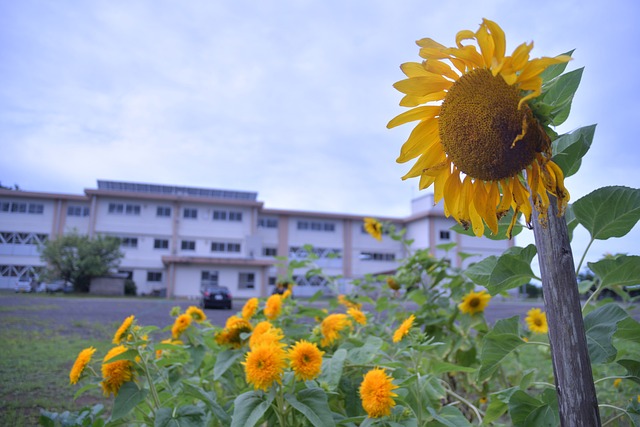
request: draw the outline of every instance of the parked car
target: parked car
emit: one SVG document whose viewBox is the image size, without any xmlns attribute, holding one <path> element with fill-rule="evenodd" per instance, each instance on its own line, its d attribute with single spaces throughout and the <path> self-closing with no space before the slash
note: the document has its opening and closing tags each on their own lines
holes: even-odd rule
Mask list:
<svg viewBox="0 0 640 427">
<path fill-rule="evenodd" d="M 69 293 L 73 291 L 73 287 L 71 283 L 64 280 L 56 280 L 49 283 L 44 284 L 46 292 L 50 293 L 59 292 Z"/>
<path fill-rule="evenodd" d="M 15 290 L 16 293 L 20 292 L 24 292 L 29 293 L 35 291 L 34 286 L 35 282 L 33 278 L 25 276 L 20 276 L 22 277 L 19 277 L 14 286 Z"/>
<path fill-rule="evenodd" d="M 222 286 L 206 286 L 201 290 L 202 296 L 201 302 L 201 306 L 205 308 L 225 308 L 231 311 L 232 307 L 232 298 L 231 294 L 227 288 Z"/>
</svg>

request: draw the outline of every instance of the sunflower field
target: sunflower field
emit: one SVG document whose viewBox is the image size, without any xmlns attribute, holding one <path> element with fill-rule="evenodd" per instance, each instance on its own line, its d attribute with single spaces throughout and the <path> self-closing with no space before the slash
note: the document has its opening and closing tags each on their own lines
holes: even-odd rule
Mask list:
<svg viewBox="0 0 640 427">
<path fill-rule="evenodd" d="M 372 237 L 381 240 L 383 234 L 404 244 L 406 255 L 394 273 L 366 276 L 350 283 L 348 294 L 337 294 L 341 277 L 326 277 L 331 286 L 308 299 L 295 299 L 295 286 L 281 295 L 251 299 L 221 327 L 212 325 L 201 308 L 173 309 L 174 323 L 161 328 L 139 324 L 133 312 L 113 334 L 113 348 L 103 355 L 91 347 L 81 350 L 69 374 L 70 383 L 78 385 L 77 397 L 92 389 L 101 389 L 106 399 L 114 399 L 110 414 L 100 404 L 74 413 L 41 412 L 41 425 L 116 426 L 120 425 L 253 427 L 258 426 L 407 426 L 555 426 L 561 424 L 550 329 L 545 310 L 529 306 L 519 315 L 487 323 L 485 316 L 495 297 L 508 298 L 512 290 L 540 279 L 531 265 L 538 252 L 537 246 L 514 247 L 461 269 L 423 249 L 414 249 L 404 230 L 368 217 L 363 225 Z M 445 214 L 459 221 L 454 231 L 484 238 L 510 238 L 527 228 L 544 227 L 557 218 L 548 214 L 554 208 L 570 234 L 582 226 L 592 238 L 573 274 L 588 266 L 589 273 L 569 285 L 582 296 L 581 311 L 598 407 L 593 409 L 602 425 L 640 426 L 640 324 L 634 311 L 640 279 L 640 255 L 614 254 L 582 266 L 592 242 L 626 235 L 640 220 L 640 189 L 605 186 L 571 203 L 563 179 L 576 173 L 593 140 L 595 126 L 584 127 L 560 136 L 552 129 L 566 121 L 583 70 L 564 72 L 572 52 L 552 58 L 528 59 L 533 44 L 521 44 L 510 57 L 505 55 L 505 37 L 499 25 L 484 19 L 478 31 L 459 31 L 455 48 L 448 48 L 428 38 L 418 41 L 422 61 L 401 66 L 407 78 L 394 86 L 405 95 L 400 105 L 413 108 L 390 121 L 389 128 L 418 120 L 397 161 L 418 160 L 404 178 L 419 177 L 421 190 L 434 185 L 435 201 L 444 200 Z M 281 261 L 288 267 L 287 281 L 295 271 L 324 275 L 311 258 L 294 262 Z M 568 321 L 558 326 L 569 329 L 575 326 Z M 439 249 L 450 251 L 453 245 L 441 245 Z M 466 43 L 474 39 L 480 48 Z M 456 254 L 464 261 L 468 254 Z"/>
</svg>

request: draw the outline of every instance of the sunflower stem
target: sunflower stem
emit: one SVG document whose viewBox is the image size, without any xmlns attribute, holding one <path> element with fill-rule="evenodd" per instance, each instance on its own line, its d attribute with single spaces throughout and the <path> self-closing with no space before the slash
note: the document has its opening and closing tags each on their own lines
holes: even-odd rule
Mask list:
<svg viewBox="0 0 640 427">
<path fill-rule="evenodd" d="M 550 206 L 547 213 L 546 226 L 540 224 L 537 209 L 533 209 L 533 226 L 542 280 L 543 294 L 549 329 L 549 336 L 561 426 L 600 426 L 601 422 L 586 338 L 572 252 L 568 235 L 568 229 L 565 219 L 557 215 L 556 199 L 550 195 Z"/>
</svg>

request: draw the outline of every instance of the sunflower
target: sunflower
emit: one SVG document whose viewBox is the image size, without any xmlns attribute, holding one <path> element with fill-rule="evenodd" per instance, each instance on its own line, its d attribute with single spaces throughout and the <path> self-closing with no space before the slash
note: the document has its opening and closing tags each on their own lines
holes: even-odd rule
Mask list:
<svg viewBox="0 0 640 427">
<path fill-rule="evenodd" d="M 174 339 L 179 338 L 182 333 L 191 325 L 192 321 L 192 317 L 187 314 L 182 314 L 177 317 L 172 328 L 172 335 Z"/>
<path fill-rule="evenodd" d="M 282 299 L 285 300 L 291 296 L 292 294 L 292 293 L 291 289 L 287 289 L 282 295 Z"/>
<path fill-rule="evenodd" d="M 462 301 L 458 306 L 461 312 L 467 314 L 472 314 L 479 313 L 483 312 L 491 298 L 491 295 L 484 290 L 479 291 L 481 292 L 476 292 L 472 291 L 465 295 Z"/>
<path fill-rule="evenodd" d="M 347 315 L 342 313 L 336 313 L 328 316 L 321 322 L 321 332 L 323 337 L 321 341 L 321 346 L 326 347 L 332 344 L 341 337 L 339 333 L 352 326 L 352 324 Z"/>
<path fill-rule="evenodd" d="M 405 319 L 402 323 L 396 330 L 393 335 L 393 342 L 396 343 L 402 340 L 409 332 L 415 320 L 415 315 L 411 314 L 407 319 Z"/>
<path fill-rule="evenodd" d="M 535 333 L 539 333 L 544 334 L 548 333 L 548 327 L 547 323 L 546 314 L 538 308 L 532 308 L 527 312 L 527 316 L 525 319 L 529 329 L 530 330 Z"/>
<path fill-rule="evenodd" d="M 227 344 L 239 349 L 246 340 L 242 338 L 241 334 L 252 332 L 252 326 L 248 321 L 241 317 L 236 316 L 232 316 L 227 319 L 224 329 L 216 335 L 216 341 L 220 344 Z"/>
<path fill-rule="evenodd" d="M 250 338 L 249 339 L 249 347 L 253 348 L 260 344 L 265 343 L 273 343 L 281 346 L 285 345 L 280 341 L 285 338 L 283 331 L 279 328 L 274 327 L 269 321 L 262 321 L 257 324 L 253 330 Z"/>
<path fill-rule="evenodd" d="M 317 345 L 304 340 L 300 340 L 291 347 L 288 352 L 288 358 L 290 362 L 290 365 L 296 377 L 297 378 L 303 381 L 312 380 L 320 374 L 324 352 L 318 349 Z"/>
<path fill-rule="evenodd" d="M 393 378 L 387 375 L 384 369 L 379 368 L 375 368 L 364 374 L 364 379 L 360 386 L 359 391 L 361 398 L 363 407 L 367 413 L 369 417 L 374 418 L 390 415 L 391 408 L 396 405 L 393 398 L 398 395 L 392 391 L 398 387 L 391 382 Z"/>
<path fill-rule="evenodd" d="M 192 317 L 192 319 L 198 323 L 200 323 L 206 320 L 207 318 L 205 313 L 199 308 L 195 306 L 190 306 L 186 311 L 185 315 L 186 314 Z"/>
<path fill-rule="evenodd" d="M 83 372 L 86 367 L 91 360 L 92 357 L 96 350 L 95 348 L 91 347 L 84 349 L 79 353 L 75 362 L 69 374 L 70 378 L 70 384 L 76 384 Z"/>
<path fill-rule="evenodd" d="M 393 290 L 396 291 L 400 289 L 400 285 L 394 277 L 390 276 L 386 277 L 386 282 L 388 287 Z"/>
<path fill-rule="evenodd" d="M 112 342 L 114 344 L 119 345 L 125 337 L 131 326 L 134 320 L 134 314 L 125 319 L 114 335 Z"/>
<path fill-rule="evenodd" d="M 359 309 L 355 307 L 351 307 L 347 309 L 347 313 L 353 320 L 361 325 L 365 326 L 367 323 L 367 319 L 365 314 Z"/>
<path fill-rule="evenodd" d="M 185 344 L 182 341 L 169 338 L 162 341 L 161 340 L 161 344 L 165 344 L 175 346 L 181 346 Z M 166 349 L 157 349 L 156 352 L 156 358 L 160 358 L 163 354 L 167 354 L 167 355 L 171 354 L 172 350 Z"/>
<path fill-rule="evenodd" d="M 244 305 L 242 309 L 242 317 L 246 320 L 250 320 L 254 315 L 257 310 L 259 305 L 259 301 L 258 298 L 253 297 L 255 298 L 250 298 Z"/>
<path fill-rule="evenodd" d="M 348 308 L 354 307 L 355 308 L 360 309 L 362 305 L 358 303 L 352 301 L 343 294 L 338 294 L 337 299 L 338 303 Z"/>
<path fill-rule="evenodd" d="M 121 386 L 125 383 L 131 381 L 133 377 L 132 366 L 132 362 L 129 360 L 120 360 L 106 363 L 111 359 L 123 353 L 127 350 L 125 346 L 120 345 L 111 349 L 105 356 L 103 360 L 102 371 L 103 380 L 101 383 L 102 388 L 105 396 L 113 395 L 116 396 Z"/>
<path fill-rule="evenodd" d="M 382 235 L 383 227 L 381 223 L 377 220 L 373 218 L 364 218 L 364 228 L 366 232 L 379 241 L 383 240 L 382 239 Z"/>
<path fill-rule="evenodd" d="M 281 314 L 282 306 L 282 295 L 278 294 L 272 294 L 267 300 L 265 305 L 264 312 L 265 316 L 270 320 L 274 320 Z"/>
<path fill-rule="evenodd" d="M 266 391 L 275 382 L 281 383 L 281 379 L 286 365 L 286 352 L 282 346 L 272 343 L 261 343 L 249 351 L 246 355 L 246 359 L 242 363 L 245 368 L 245 373 L 247 382 L 253 385 L 255 389 L 260 389 Z"/>
<path fill-rule="evenodd" d="M 540 74 L 549 66 L 570 61 L 567 55 L 528 59 L 534 43 L 524 43 L 517 47 L 511 56 L 505 56 L 506 42 L 503 30 L 494 22 L 484 19 L 477 32 L 463 30 L 456 34 L 456 47 L 448 48 L 428 38 L 417 41 L 423 63 L 414 62 L 402 64 L 401 69 L 408 78 L 397 82 L 394 87 L 405 95 L 399 105 L 415 108 L 398 115 L 387 124 L 388 129 L 412 121 L 419 121 L 402 147 L 398 162 L 402 163 L 419 158 L 403 179 L 420 177 L 419 188 L 424 189 L 434 184 L 434 203 L 444 198 L 445 215 L 453 217 L 467 229 L 471 224 L 475 236 L 483 236 L 485 225 L 496 235 L 498 231 L 498 220 L 512 208 L 515 212 L 508 230 L 508 237 L 520 211 L 529 225 L 531 221 L 532 208 L 529 197 L 538 211 L 541 224 L 545 224 L 550 193 L 556 197 L 560 216 L 564 211 L 569 199 L 561 169 L 551 159 L 551 141 L 527 102 L 541 95 L 542 80 Z M 474 45 L 462 45 L 464 40 L 476 40 L 480 53 Z M 526 174 L 527 190 L 523 176 L 523 170 Z"/>
</svg>

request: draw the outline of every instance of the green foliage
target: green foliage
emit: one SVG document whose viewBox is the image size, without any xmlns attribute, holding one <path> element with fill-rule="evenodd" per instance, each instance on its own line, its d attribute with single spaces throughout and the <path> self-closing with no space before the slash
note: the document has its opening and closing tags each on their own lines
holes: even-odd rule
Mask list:
<svg viewBox="0 0 640 427">
<path fill-rule="evenodd" d="M 552 160 L 561 168 L 564 174 L 565 178 L 575 174 L 579 169 L 583 158 L 589 149 L 592 143 L 595 131 L 596 125 L 582 127 L 572 132 L 561 136 L 554 141 L 552 145 L 553 156 Z"/>
<path fill-rule="evenodd" d="M 47 265 L 46 276 L 53 279 L 60 278 L 73 284 L 75 292 L 88 292 L 91 278 L 105 275 L 110 271 L 116 269 L 123 255 L 119 250 L 120 244 L 119 239 L 109 236 L 98 236 L 92 239 L 85 235 L 80 235 L 75 231 L 46 241 L 40 249 L 42 259 Z"/>
<path fill-rule="evenodd" d="M 593 239 L 604 240 L 614 237 L 621 237 L 627 234 L 637 223 L 640 218 L 640 190 L 621 186 L 612 186 L 598 189 L 577 200 L 573 205 L 573 211 L 578 222 L 587 229 Z"/>
</svg>

